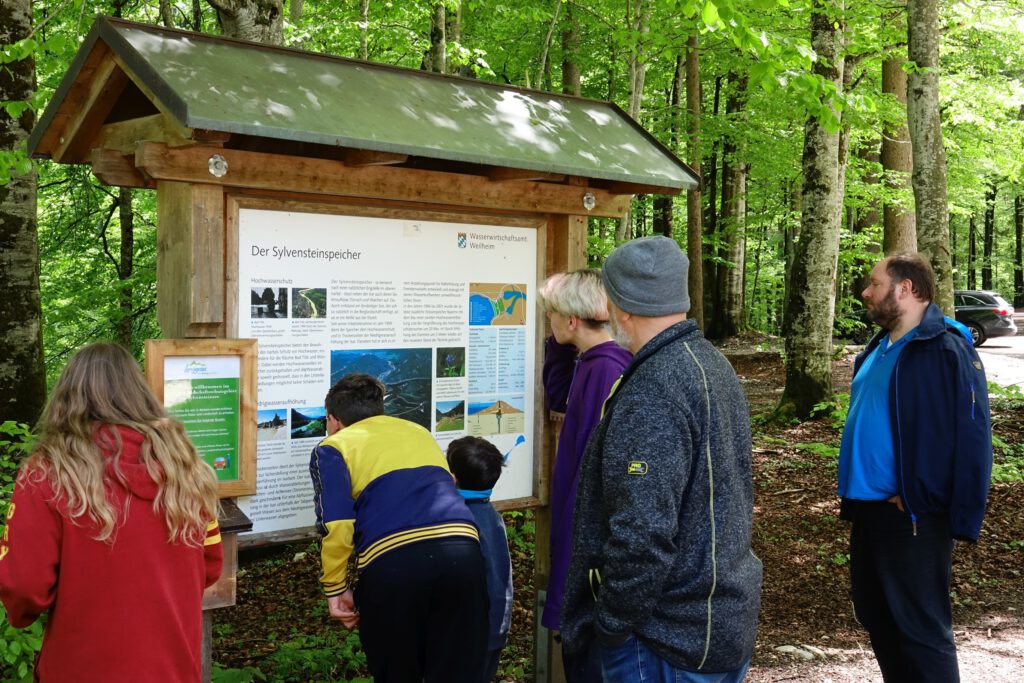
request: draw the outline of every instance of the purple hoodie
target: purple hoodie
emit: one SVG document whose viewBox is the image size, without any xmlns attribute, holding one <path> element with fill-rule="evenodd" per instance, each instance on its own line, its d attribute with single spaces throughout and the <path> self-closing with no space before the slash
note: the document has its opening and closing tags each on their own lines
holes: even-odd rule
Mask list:
<svg viewBox="0 0 1024 683">
<path fill-rule="evenodd" d="M 551 486 L 551 529 L 550 542 L 551 564 L 546 600 L 541 623 L 552 631 L 560 629 L 561 609 L 572 544 L 573 515 L 582 457 L 588 440 L 600 420 L 603 404 L 615 382 L 632 359 L 630 352 L 611 341 L 593 347 L 577 357 L 575 347 L 557 343 L 553 337 L 546 339 L 543 372 L 543 381 L 550 410 L 565 411 L 565 419 L 559 436 Z"/>
</svg>

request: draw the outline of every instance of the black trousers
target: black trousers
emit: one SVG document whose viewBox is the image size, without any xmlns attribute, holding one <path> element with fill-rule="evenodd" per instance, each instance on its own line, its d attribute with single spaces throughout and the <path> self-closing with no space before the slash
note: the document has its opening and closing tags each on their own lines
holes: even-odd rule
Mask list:
<svg viewBox="0 0 1024 683">
<path fill-rule="evenodd" d="M 852 598 L 857 619 L 867 630 L 885 683 L 956 683 L 959 679 L 956 650 L 952 630 L 952 618 L 949 594 L 953 543 L 947 519 L 943 516 L 918 517 L 916 536 L 909 515 L 900 512 L 895 504 L 886 502 L 854 502 L 851 507 L 853 525 L 850 542 Z"/>
<path fill-rule="evenodd" d="M 355 601 L 360 613 L 359 634 L 375 683 L 479 683 L 487 652 L 488 623 L 484 565 L 479 543 L 467 538 L 442 538 L 417 542 L 385 553 L 361 572 L 355 592 Z"/>
</svg>

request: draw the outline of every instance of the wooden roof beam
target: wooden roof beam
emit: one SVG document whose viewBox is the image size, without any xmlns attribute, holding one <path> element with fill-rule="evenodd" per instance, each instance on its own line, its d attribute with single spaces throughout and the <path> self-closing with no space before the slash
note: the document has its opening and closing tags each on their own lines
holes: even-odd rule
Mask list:
<svg viewBox="0 0 1024 683">
<path fill-rule="evenodd" d="M 52 153 L 52 160 L 62 163 L 76 163 L 88 160 L 88 152 L 95 146 L 94 139 L 95 132 L 110 113 L 118 97 L 129 82 L 129 78 L 113 59 L 104 59 L 98 66 L 87 90 L 76 92 L 71 114 Z M 66 102 L 72 97 L 70 92 Z"/>
<path fill-rule="evenodd" d="M 181 126 L 162 113 L 109 124 L 102 126 L 97 137 L 96 147 L 115 151 L 127 155 L 133 155 L 139 142 L 146 141 L 163 142 L 173 147 L 189 144 L 195 144 L 187 129 Z"/>
<path fill-rule="evenodd" d="M 650 194 L 669 195 L 678 195 L 683 191 L 679 188 L 676 188 L 618 181 L 609 181 L 601 184 L 610 194 L 621 195 Z"/>
<path fill-rule="evenodd" d="M 115 149 L 100 149 L 92 150 L 92 173 L 102 182 L 111 186 L 152 189 L 156 188 L 156 183 L 146 177 L 136 169 L 134 162 L 134 156 L 130 154 L 126 155 Z"/>
<path fill-rule="evenodd" d="M 488 176 L 491 181 L 498 182 L 525 180 L 555 182 L 563 182 L 566 178 L 566 174 L 561 174 L 539 171 L 502 167 L 495 167 L 489 171 Z"/>
<path fill-rule="evenodd" d="M 487 177 L 407 168 L 372 166 L 351 168 L 336 161 L 208 147 L 171 148 L 162 143 L 144 142 L 137 149 L 134 166 L 151 179 L 207 184 L 217 184 L 246 189 L 376 198 L 532 213 L 544 213 L 620 217 L 628 210 L 630 198 L 600 189 L 526 181 L 510 186 L 491 182 Z M 227 162 L 227 173 L 218 179 L 210 174 L 208 161 L 211 154 L 221 154 Z M 585 192 L 594 194 L 594 207 L 589 212 L 582 206 Z"/>
<path fill-rule="evenodd" d="M 408 155 L 360 149 L 348 149 L 343 152 L 341 159 L 346 166 L 355 167 L 371 166 L 392 165 L 405 163 L 408 159 Z"/>
</svg>

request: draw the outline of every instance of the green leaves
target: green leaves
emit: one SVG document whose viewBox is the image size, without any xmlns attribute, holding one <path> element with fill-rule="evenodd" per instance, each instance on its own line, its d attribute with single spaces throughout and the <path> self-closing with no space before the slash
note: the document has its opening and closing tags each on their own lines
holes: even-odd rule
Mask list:
<svg viewBox="0 0 1024 683">
<path fill-rule="evenodd" d="M 710 0 L 707 0 L 701 12 L 701 19 L 709 31 L 714 31 L 721 27 L 721 21 L 716 4 Z"/>
</svg>

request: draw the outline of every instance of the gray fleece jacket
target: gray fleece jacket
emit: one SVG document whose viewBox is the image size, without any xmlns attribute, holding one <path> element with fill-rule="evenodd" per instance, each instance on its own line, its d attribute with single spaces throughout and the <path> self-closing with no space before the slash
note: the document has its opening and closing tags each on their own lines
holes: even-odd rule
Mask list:
<svg viewBox="0 0 1024 683">
<path fill-rule="evenodd" d="M 693 321 L 682 321 L 659 334 L 638 352 L 606 405 L 605 415 L 589 441 L 583 460 L 574 518 L 572 554 L 563 608 L 562 637 L 568 652 L 582 652 L 595 637 L 604 645 L 615 645 L 634 635 L 675 667 L 704 672 L 725 672 L 739 668 L 753 653 L 760 602 L 763 566 L 750 550 L 752 518 L 751 438 L 746 398 L 731 365 L 703 336 Z"/>
</svg>

